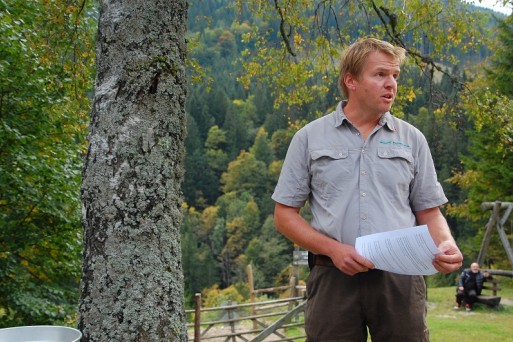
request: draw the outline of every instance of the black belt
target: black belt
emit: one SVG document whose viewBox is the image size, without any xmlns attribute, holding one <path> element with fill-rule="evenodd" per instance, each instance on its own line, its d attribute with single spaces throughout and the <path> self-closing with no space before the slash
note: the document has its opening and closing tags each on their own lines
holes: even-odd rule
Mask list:
<svg viewBox="0 0 513 342">
<path fill-rule="evenodd" d="M 312 253 L 309 252 L 309 260 L 310 268 L 313 268 L 314 265 L 329 267 L 335 267 L 335 266 L 332 260 L 328 256 L 322 255 L 316 255 Z"/>
</svg>

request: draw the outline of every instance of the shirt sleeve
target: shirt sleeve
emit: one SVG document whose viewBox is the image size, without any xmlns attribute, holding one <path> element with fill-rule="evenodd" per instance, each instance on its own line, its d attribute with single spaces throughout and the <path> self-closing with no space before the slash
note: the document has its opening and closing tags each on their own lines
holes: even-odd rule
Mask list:
<svg viewBox="0 0 513 342">
<path fill-rule="evenodd" d="M 308 198 L 310 193 L 309 155 L 306 131 L 304 127 L 295 134 L 289 146 L 275 190 L 271 198 L 277 202 L 285 205 L 298 208 L 303 206 Z"/>
<path fill-rule="evenodd" d="M 448 202 L 441 185 L 438 181 L 434 163 L 426 139 L 422 133 L 418 130 L 417 149 L 415 159 L 414 179 L 412 183 L 410 194 L 410 203 L 413 211 L 419 211 L 440 206 Z"/>
</svg>

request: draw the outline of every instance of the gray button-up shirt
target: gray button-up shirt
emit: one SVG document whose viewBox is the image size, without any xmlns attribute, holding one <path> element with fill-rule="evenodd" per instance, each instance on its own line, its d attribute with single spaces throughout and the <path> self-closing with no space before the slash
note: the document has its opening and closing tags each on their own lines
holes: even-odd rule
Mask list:
<svg viewBox="0 0 513 342">
<path fill-rule="evenodd" d="M 319 231 L 343 243 L 354 245 L 357 237 L 374 233 L 415 226 L 416 222 L 414 212 L 440 206 L 448 201 L 438 181 L 431 154 L 425 137 L 419 130 L 406 122 L 394 117 L 388 112 L 381 118 L 378 125 L 365 141 L 344 114 L 341 101 L 333 112 L 308 124 L 298 131 L 291 141 L 275 191 L 272 197 L 276 202 L 293 207 L 302 207 L 309 199 L 312 213 L 311 225 Z"/>
</svg>

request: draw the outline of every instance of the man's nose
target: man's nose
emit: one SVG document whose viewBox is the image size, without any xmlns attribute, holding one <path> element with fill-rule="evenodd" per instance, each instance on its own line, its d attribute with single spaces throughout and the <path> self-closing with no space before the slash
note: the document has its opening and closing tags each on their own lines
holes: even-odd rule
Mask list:
<svg viewBox="0 0 513 342">
<path fill-rule="evenodd" d="M 388 89 L 392 88 L 392 89 L 396 87 L 397 86 L 397 82 L 395 78 L 392 76 L 388 76 L 385 81 L 385 87 Z"/>
</svg>

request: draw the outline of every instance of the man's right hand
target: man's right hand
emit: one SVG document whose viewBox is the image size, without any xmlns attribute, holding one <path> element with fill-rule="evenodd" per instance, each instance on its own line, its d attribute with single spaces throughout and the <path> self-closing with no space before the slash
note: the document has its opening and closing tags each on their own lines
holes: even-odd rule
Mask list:
<svg viewBox="0 0 513 342">
<path fill-rule="evenodd" d="M 333 251 L 330 256 L 333 262 L 338 269 L 344 273 L 351 276 L 361 272 L 366 272 L 374 268 L 374 264 L 369 260 L 357 253 L 356 249 L 353 246 L 345 244 L 340 244 L 340 247 Z"/>
</svg>

